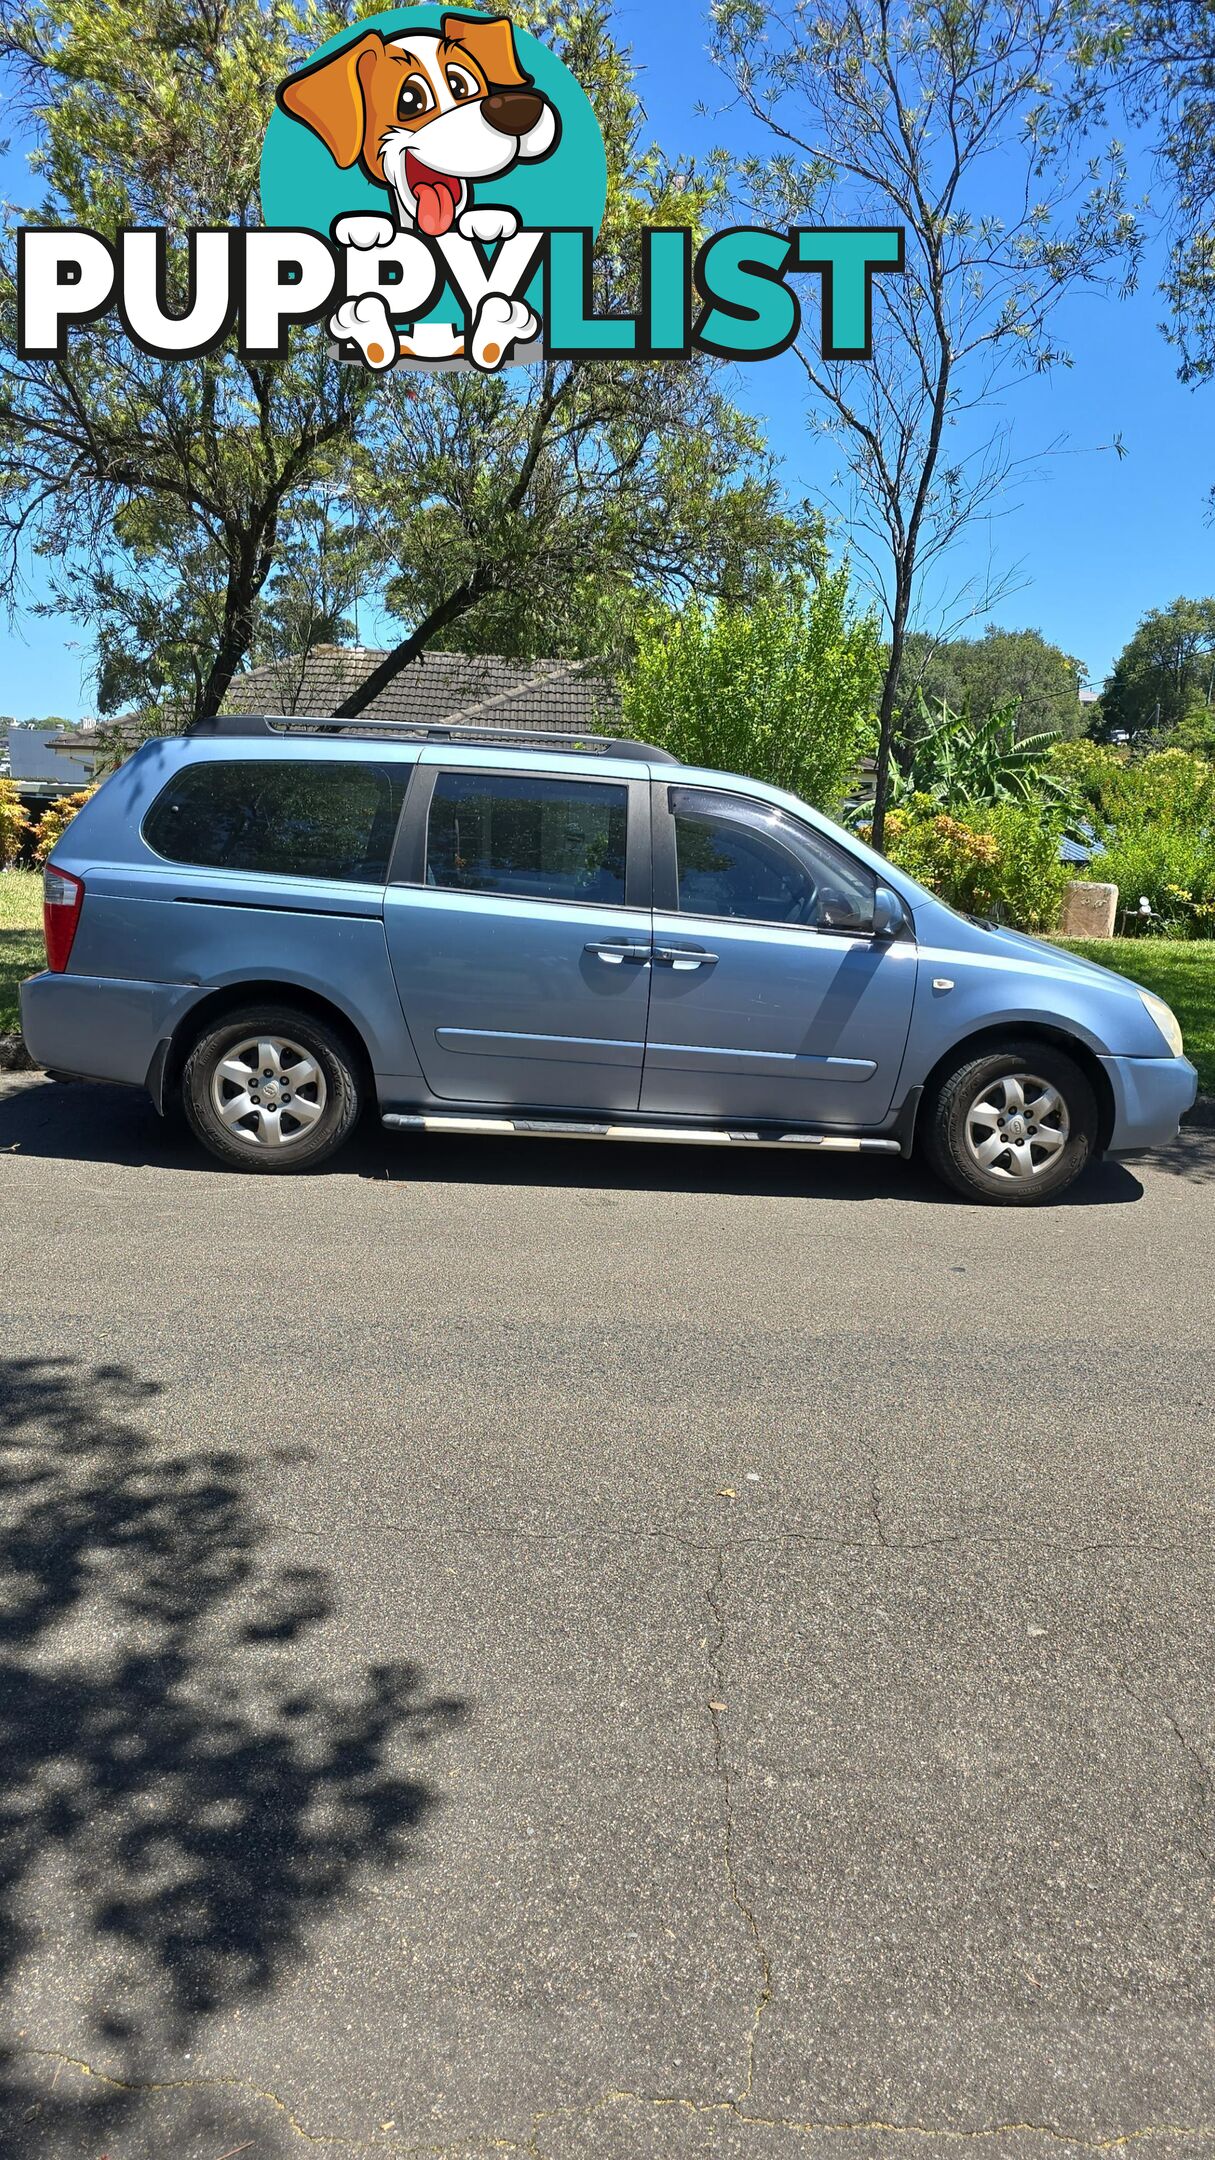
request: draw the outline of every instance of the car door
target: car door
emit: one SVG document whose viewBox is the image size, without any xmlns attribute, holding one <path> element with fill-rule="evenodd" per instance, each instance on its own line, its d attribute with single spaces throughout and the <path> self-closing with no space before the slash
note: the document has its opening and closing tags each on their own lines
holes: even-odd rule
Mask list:
<svg viewBox="0 0 1215 2160">
<path fill-rule="evenodd" d="M 648 780 L 614 767 L 586 772 L 555 762 L 548 770 L 487 755 L 484 763 L 435 749 L 423 753 L 406 808 L 399 851 L 386 896 L 385 919 L 391 960 L 407 1023 L 429 1091 L 440 1100 L 483 1105 L 621 1112 L 638 1107 L 651 970 Z"/>
<path fill-rule="evenodd" d="M 917 951 L 909 929 L 893 939 L 873 936 L 875 874 L 844 846 L 757 797 L 664 779 L 653 782 L 654 962 L 641 1107 L 647 1113 L 854 1127 L 879 1123 L 888 1113 L 911 1022 Z"/>
</svg>

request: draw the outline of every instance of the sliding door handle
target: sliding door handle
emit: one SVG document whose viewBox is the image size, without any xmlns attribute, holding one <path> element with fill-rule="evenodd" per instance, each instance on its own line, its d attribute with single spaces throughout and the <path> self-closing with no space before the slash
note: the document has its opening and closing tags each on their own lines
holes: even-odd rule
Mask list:
<svg viewBox="0 0 1215 2160">
<path fill-rule="evenodd" d="M 654 961 L 679 969 L 691 969 L 715 964 L 719 957 L 717 953 L 701 948 L 658 945 L 654 948 Z"/>
<path fill-rule="evenodd" d="M 598 958 L 610 965 L 619 965 L 627 961 L 636 964 L 647 964 L 651 957 L 651 949 L 648 943 L 642 944 L 628 942 L 592 941 L 585 944 L 584 950 L 587 954 Z"/>
</svg>

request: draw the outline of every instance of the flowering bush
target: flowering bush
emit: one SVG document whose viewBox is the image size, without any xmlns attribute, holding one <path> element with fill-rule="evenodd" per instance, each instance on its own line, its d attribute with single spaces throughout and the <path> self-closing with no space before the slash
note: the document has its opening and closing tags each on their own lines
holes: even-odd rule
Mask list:
<svg viewBox="0 0 1215 2160">
<path fill-rule="evenodd" d="M 36 825 L 33 857 L 35 864 L 41 867 L 47 862 L 66 827 L 89 799 L 94 790 L 86 789 L 56 799 L 49 805 Z"/>
<path fill-rule="evenodd" d="M 939 811 L 929 796 L 918 795 L 886 816 L 884 847 L 889 859 L 962 912 L 993 916 L 1030 932 L 1047 932 L 1056 925 L 1069 869 L 1058 860 L 1063 814 L 1003 802 L 969 810 L 963 817 Z"/>
<path fill-rule="evenodd" d="M 1215 937 L 1215 843 L 1211 836 L 1185 826 L 1159 822 L 1127 826 L 1109 838 L 1105 851 L 1090 864 L 1087 875 L 1118 885 L 1121 907 L 1134 911 L 1141 896 L 1148 898 L 1153 914 L 1142 921 L 1132 912 L 1126 923 L 1127 930 L 1176 938 Z"/>
<path fill-rule="evenodd" d="M 9 777 L 3 775 L 0 779 L 0 869 L 16 862 L 31 822 L 21 804 L 16 785 Z"/>
<path fill-rule="evenodd" d="M 1211 832 L 1215 827 L 1215 761 L 1176 747 L 1134 758 L 1126 751 L 1083 739 L 1054 746 L 1049 755 L 1050 766 L 1059 778 L 1071 783 L 1083 796 L 1097 825 L 1123 829 L 1160 821 L 1181 828 Z"/>
</svg>

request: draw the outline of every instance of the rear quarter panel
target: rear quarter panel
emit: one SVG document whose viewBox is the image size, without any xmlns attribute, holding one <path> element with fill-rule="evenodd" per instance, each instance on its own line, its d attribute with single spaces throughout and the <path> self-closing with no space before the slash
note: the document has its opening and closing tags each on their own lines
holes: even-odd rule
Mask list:
<svg viewBox="0 0 1215 2160">
<path fill-rule="evenodd" d="M 111 778 L 67 829 L 54 861 L 85 881 L 85 897 L 67 974 L 110 984 L 137 983 L 175 986 L 182 995 L 172 1000 L 173 1023 L 211 991 L 235 991 L 243 983 L 273 983 L 321 997 L 347 1017 L 365 1042 L 376 1075 L 415 1077 L 418 1069 L 393 979 L 383 927 L 383 887 L 195 868 L 164 861 L 147 846 L 140 829 L 148 808 L 183 763 L 286 755 L 280 743 L 218 738 L 214 741 L 149 743 Z M 309 742 L 308 757 L 350 757 L 349 745 Z M 108 1010 L 119 1027 L 124 1002 L 116 995 Z M 106 1026 L 106 999 L 96 999 L 97 1025 Z"/>
</svg>

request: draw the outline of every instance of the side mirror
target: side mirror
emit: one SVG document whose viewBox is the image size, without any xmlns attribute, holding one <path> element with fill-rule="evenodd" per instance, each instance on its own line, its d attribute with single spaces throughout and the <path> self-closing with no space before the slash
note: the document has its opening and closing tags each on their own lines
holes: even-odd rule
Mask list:
<svg viewBox="0 0 1215 2160">
<path fill-rule="evenodd" d="M 894 938 L 903 927 L 906 919 L 903 904 L 893 890 L 880 884 L 874 893 L 873 918 L 873 935 L 877 938 L 887 940 Z"/>
</svg>

